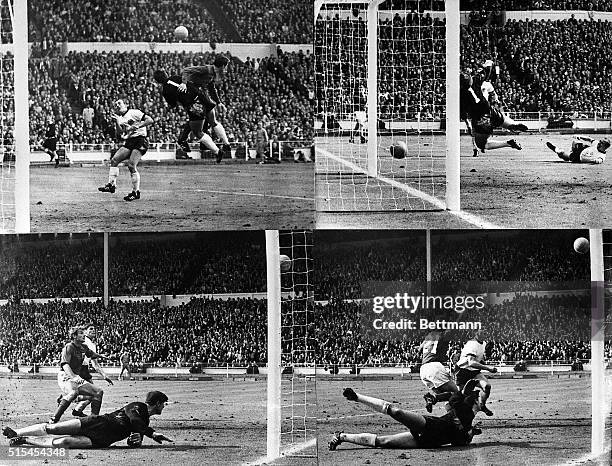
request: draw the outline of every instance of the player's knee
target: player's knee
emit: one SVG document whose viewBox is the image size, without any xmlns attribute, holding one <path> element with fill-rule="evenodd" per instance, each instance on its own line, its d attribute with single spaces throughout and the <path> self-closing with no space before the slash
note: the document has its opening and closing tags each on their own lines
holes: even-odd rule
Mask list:
<svg viewBox="0 0 612 466">
<path fill-rule="evenodd" d="M 96 388 L 95 395 L 96 398 L 102 398 L 104 394 L 104 390 L 100 388 Z"/>
<path fill-rule="evenodd" d="M 490 393 L 491 389 L 491 385 L 489 383 L 485 383 L 483 388 L 484 388 L 485 393 L 488 395 Z"/>
</svg>

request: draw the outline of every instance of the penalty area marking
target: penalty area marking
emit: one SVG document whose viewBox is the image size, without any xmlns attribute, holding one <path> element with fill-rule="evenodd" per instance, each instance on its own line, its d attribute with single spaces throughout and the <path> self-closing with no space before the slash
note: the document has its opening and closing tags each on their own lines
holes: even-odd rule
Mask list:
<svg viewBox="0 0 612 466">
<path fill-rule="evenodd" d="M 249 462 L 243 463 L 243 466 L 257 466 L 261 465 L 275 463 L 273 462 L 287 456 L 290 456 L 306 449 L 316 446 L 316 438 L 312 439 L 303 443 L 295 445 L 281 452 L 280 457 L 278 458 L 268 458 L 267 456 L 263 456 L 253 461 Z"/>
<path fill-rule="evenodd" d="M 446 210 L 446 206 L 444 202 L 432 196 L 392 179 L 382 176 L 377 176 L 376 179 L 388 184 L 399 189 L 432 205 L 439 209 L 448 213 L 476 227 L 484 229 L 499 229 L 500 227 L 477 216 L 463 211 L 454 211 Z M 368 174 L 365 170 L 357 165 L 331 153 L 329 151 L 319 148 L 315 150 L 323 156 L 330 158 L 350 168 L 354 171 L 364 174 Z"/>
</svg>

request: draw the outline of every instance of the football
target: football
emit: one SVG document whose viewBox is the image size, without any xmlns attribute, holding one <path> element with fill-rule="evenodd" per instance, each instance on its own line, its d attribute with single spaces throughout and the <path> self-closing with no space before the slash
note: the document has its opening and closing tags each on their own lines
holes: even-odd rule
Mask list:
<svg viewBox="0 0 612 466">
<path fill-rule="evenodd" d="M 399 142 L 394 142 L 392 146 L 390 148 L 390 152 L 393 157 L 397 159 L 402 159 L 406 157 L 407 152 L 407 148 L 406 143 L 402 141 L 397 141 Z"/>
<path fill-rule="evenodd" d="M 585 254 L 589 252 L 589 242 L 586 238 L 582 237 L 575 239 L 573 246 L 575 251 L 580 254 Z"/>
<path fill-rule="evenodd" d="M 279 259 L 280 261 L 280 266 L 281 272 L 286 272 L 290 270 L 292 265 L 292 260 L 286 255 L 280 255 Z"/>
<path fill-rule="evenodd" d="M 188 31 L 186 27 L 184 26 L 179 26 L 175 28 L 174 33 L 175 38 L 179 40 L 185 40 L 188 36 Z"/>
</svg>

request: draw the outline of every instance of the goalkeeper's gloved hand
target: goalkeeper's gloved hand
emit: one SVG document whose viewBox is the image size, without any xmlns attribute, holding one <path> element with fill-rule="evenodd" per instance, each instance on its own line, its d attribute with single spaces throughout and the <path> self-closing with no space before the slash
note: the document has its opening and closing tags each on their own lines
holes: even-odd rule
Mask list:
<svg viewBox="0 0 612 466">
<path fill-rule="evenodd" d="M 142 445 L 142 438 L 141 434 L 137 432 L 134 432 L 130 434 L 130 435 L 127 439 L 127 445 L 132 448 L 139 447 Z"/>
</svg>

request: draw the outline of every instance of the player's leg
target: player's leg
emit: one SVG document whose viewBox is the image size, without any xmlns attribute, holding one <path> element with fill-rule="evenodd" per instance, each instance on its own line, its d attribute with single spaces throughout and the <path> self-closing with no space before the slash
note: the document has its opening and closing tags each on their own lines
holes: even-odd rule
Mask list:
<svg viewBox="0 0 612 466">
<path fill-rule="evenodd" d="M 86 382 L 78 388 L 79 395 L 91 397 L 91 414 L 97 415 L 100 413 L 104 392 L 102 388 L 96 386 L 91 383 Z"/>
<path fill-rule="evenodd" d="M 77 403 L 72 412 L 72 415 L 78 417 L 84 417 L 85 415 L 84 410 L 91 402 L 91 397 L 87 396 L 79 395 L 77 398 Z M 89 381 L 87 381 L 91 383 L 93 382 Z"/>
<path fill-rule="evenodd" d="M 213 108 L 207 112 L 206 118 L 213 132 L 214 131 L 221 141 L 223 145 L 222 147 L 222 151 L 230 155 L 231 149 L 227 135 L 223 126 L 216 118 L 216 113 L 214 108 Z"/>
<path fill-rule="evenodd" d="M 341 432 L 336 432 L 329 443 L 329 449 L 333 451 L 343 442 L 374 448 L 393 449 L 409 449 L 418 447 L 417 443 L 409 431 L 396 434 L 386 435 L 378 435 L 370 433 L 363 433 L 353 434 Z"/>
<path fill-rule="evenodd" d="M 140 199 L 140 174 L 137 168 L 139 162 L 144 154 L 138 149 L 131 150 L 131 154 L 127 162 L 127 166 L 130 173 L 132 185 L 132 192 L 125 196 L 123 200 L 130 201 Z"/>
<path fill-rule="evenodd" d="M 491 390 L 491 386 L 487 378 L 481 373 L 478 373 L 474 378 L 475 381 L 477 381 L 477 386 L 480 387 L 479 398 L 479 410 L 483 412 L 488 416 L 492 416 L 493 412 L 486 407 L 486 403 L 490 395 Z"/>
<path fill-rule="evenodd" d="M 499 112 L 502 120 L 501 127 L 507 129 L 511 131 L 518 131 L 523 132 L 528 131 L 528 127 L 524 124 L 518 123 L 511 118 L 507 114 L 503 114 L 500 110 Z"/>
<path fill-rule="evenodd" d="M 358 126 L 360 138 L 360 142 L 364 145 L 367 141 L 366 134 L 366 128 L 364 124 L 360 122 L 358 122 Z"/>
<path fill-rule="evenodd" d="M 75 386 L 70 390 L 64 392 L 59 404 L 58 404 L 55 412 L 51 418 L 50 417 L 49 423 L 57 423 L 73 401 L 78 397 L 78 388 L 76 383 L 72 383 L 68 380 L 67 384 L 71 384 Z"/>
<path fill-rule="evenodd" d="M 191 124 L 191 120 L 182 126 L 177 141 L 178 146 L 185 152 L 188 153 L 190 152 L 190 147 L 188 143 L 189 135 L 192 131 Z"/>
<path fill-rule="evenodd" d="M 108 182 L 105 186 L 98 188 L 100 192 L 105 192 L 114 193 L 116 189 L 117 179 L 119 173 L 119 169 L 118 165 L 125 160 L 129 158 L 130 154 L 130 150 L 123 146 L 115 152 L 110 161 L 109 173 L 108 178 Z"/>
<path fill-rule="evenodd" d="M 558 157 L 565 161 L 570 161 L 570 154 L 557 147 L 549 141 L 546 142 L 547 147 L 558 155 Z"/>
<path fill-rule="evenodd" d="M 433 394 L 435 398 L 436 402 L 448 401 L 453 394 L 459 392 L 459 388 L 457 386 L 454 381 L 450 380 L 449 381 L 433 389 Z"/>
<path fill-rule="evenodd" d="M 483 151 L 486 150 L 492 150 L 504 148 L 512 148 L 517 150 L 521 150 L 523 148 L 521 146 L 516 140 L 512 139 L 506 141 L 502 141 L 491 138 L 490 134 L 486 134 L 476 133 L 474 137 L 477 147 Z"/>
</svg>

